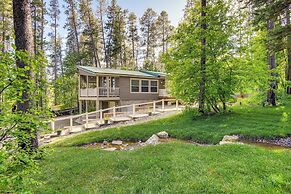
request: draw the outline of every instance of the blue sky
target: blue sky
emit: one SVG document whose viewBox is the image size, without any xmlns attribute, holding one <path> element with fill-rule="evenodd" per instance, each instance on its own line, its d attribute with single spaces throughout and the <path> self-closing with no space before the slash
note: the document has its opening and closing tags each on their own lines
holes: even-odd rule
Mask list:
<svg viewBox="0 0 291 194">
<path fill-rule="evenodd" d="M 183 15 L 183 10 L 185 6 L 186 2 L 186 0 L 118 0 L 118 4 L 124 9 L 127 9 L 134 12 L 139 16 L 137 17 L 141 17 L 147 8 L 151 8 L 157 12 L 158 13 L 159 13 L 164 10 L 168 12 L 170 20 L 174 26 L 177 26 L 178 22 L 182 19 Z"/>
<path fill-rule="evenodd" d="M 183 15 L 183 10 L 185 6 L 186 2 L 186 0 L 117 0 L 118 4 L 124 9 L 128 9 L 130 13 L 131 12 L 135 12 L 139 18 L 140 17 L 141 17 L 147 8 L 151 8 L 159 14 L 160 12 L 164 10 L 168 12 L 172 25 L 177 26 L 180 20 L 182 19 Z M 65 4 L 63 0 L 60 0 L 61 13 L 59 23 L 60 21 L 59 31 L 62 37 L 66 37 L 66 31 L 63 27 L 66 19 L 66 15 L 64 13 L 63 5 Z M 96 1 L 93 0 L 93 8 L 95 11 L 97 4 L 96 6 Z M 47 4 L 48 6 L 49 4 L 49 0 L 46 0 Z"/>
</svg>

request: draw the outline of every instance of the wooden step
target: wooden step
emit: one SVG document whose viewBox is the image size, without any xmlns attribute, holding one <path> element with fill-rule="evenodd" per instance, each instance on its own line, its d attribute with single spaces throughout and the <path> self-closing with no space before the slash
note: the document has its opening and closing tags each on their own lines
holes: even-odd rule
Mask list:
<svg viewBox="0 0 291 194">
<path fill-rule="evenodd" d="M 146 117 L 150 115 L 148 114 L 136 114 L 132 115 L 129 115 L 129 117 L 133 118 L 133 119 Z"/>
<path fill-rule="evenodd" d="M 131 120 L 131 118 L 129 117 L 111 117 L 109 120 L 113 122 L 123 122 Z"/>
</svg>

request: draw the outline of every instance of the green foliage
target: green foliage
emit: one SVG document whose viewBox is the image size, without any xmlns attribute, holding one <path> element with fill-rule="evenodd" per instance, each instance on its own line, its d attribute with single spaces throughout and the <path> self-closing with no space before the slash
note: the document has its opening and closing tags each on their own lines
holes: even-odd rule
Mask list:
<svg viewBox="0 0 291 194">
<path fill-rule="evenodd" d="M 205 48 L 206 52 L 206 85 L 206 102 L 208 106 L 213 108 L 215 111 L 219 111 L 218 104 L 220 103 L 225 104 L 237 87 L 237 64 L 235 60 L 233 51 L 234 47 L 234 43 L 231 38 L 234 36 L 234 27 L 235 23 L 234 18 L 226 16 L 231 13 L 230 12 L 229 4 L 222 0 L 216 0 L 208 3 L 205 20 L 206 20 L 207 28 L 206 30 L 196 26 L 201 26 L 203 19 L 200 15 L 201 8 L 198 0 L 185 20 L 185 21 L 179 25 L 172 37 L 172 47 L 164 57 L 164 61 L 166 64 L 166 69 L 170 74 L 169 78 L 171 82 L 171 90 L 174 95 L 185 102 L 192 103 L 198 101 L 199 95 L 200 80 L 202 80 L 200 64 L 202 53 L 201 37 L 206 37 L 207 44 Z"/>
<path fill-rule="evenodd" d="M 31 188 L 27 188 L 28 183 L 34 183 L 33 179 L 27 179 L 27 174 L 35 174 L 37 171 L 37 164 L 36 159 L 40 157 L 40 152 L 33 149 L 35 141 L 34 140 L 39 130 L 47 127 L 44 121 L 48 119 L 47 117 L 49 114 L 46 107 L 46 100 L 45 93 L 42 88 L 45 83 L 44 69 L 46 62 L 41 55 L 33 57 L 24 52 L 15 51 L 17 52 L 0 52 L 0 76 L 2 79 L 0 83 L 0 93 L 1 97 L 0 110 L 0 178 L 0 193 L 21 192 L 29 190 Z M 23 102 L 23 95 L 28 94 L 30 107 L 26 113 L 19 111 L 17 106 L 19 102 Z M 29 65 L 24 68 L 17 68 L 15 64 L 15 60 L 20 60 Z M 29 75 L 35 75 L 30 79 L 22 79 Z"/>
</svg>

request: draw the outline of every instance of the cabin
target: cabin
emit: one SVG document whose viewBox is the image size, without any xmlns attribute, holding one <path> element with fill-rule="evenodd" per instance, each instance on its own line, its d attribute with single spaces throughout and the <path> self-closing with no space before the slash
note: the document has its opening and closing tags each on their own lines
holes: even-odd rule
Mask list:
<svg viewBox="0 0 291 194">
<path fill-rule="evenodd" d="M 79 105 L 80 114 L 84 107 L 85 103 L 86 110 L 84 111 L 88 112 L 88 107 L 91 108 L 93 104 L 95 110 L 110 108 L 116 106 L 120 106 L 139 103 L 154 101 L 165 98 L 169 98 L 165 85 L 165 80 L 166 74 L 161 72 L 147 71 L 141 70 L 135 71 L 112 69 L 99 68 L 90 66 L 78 66 L 79 89 L 78 93 Z"/>
</svg>

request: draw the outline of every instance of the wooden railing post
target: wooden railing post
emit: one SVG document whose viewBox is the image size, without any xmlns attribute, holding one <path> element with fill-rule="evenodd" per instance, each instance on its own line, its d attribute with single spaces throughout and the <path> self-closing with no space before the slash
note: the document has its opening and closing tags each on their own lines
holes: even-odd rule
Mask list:
<svg viewBox="0 0 291 194">
<path fill-rule="evenodd" d="M 103 119 L 102 110 L 100 110 L 100 119 L 102 120 Z"/>
<path fill-rule="evenodd" d="M 113 110 L 113 117 L 116 117 L 116 107 L 114 105 Z"/>
<path fill-rule="evenodd" d="M 166 100 L 162 99 L 162 108 L 163 112 L 165 108 L 165 101 Z"/>
<path fill-rule="evenodd" d="M 156 111 L 156 101 L 154 101 L 153 104 L 153 113 L 157 112 Z"/>
<path fill-rule="evenodd" d="M 51 122 L 51 128 L 54 133 L 55 131 L 55 121 L 53 119 Z"/>
<path fill-rule="evenodd" d="M 178 110 L 179 105 L 179 101 L 177 99 L 176 101 L 176 110 Z"/>
<path fill-rule="evenodd" d="M 88 112 L 86 112 L 86 126 L 88 126 L 88 122 L 89 118 L 88 119 L 88 115 L 89 117 Z"/>
<path fill-rule="evenodd" d="M 133 104 L 133 117 L 135 114 L 135 104 Z"/>
<path fill-rule="evenodd" d="M 73 126 L 73 119 L 74 118 L 70 117 L 70 130 L 72 130 Z"/>
</svg>

